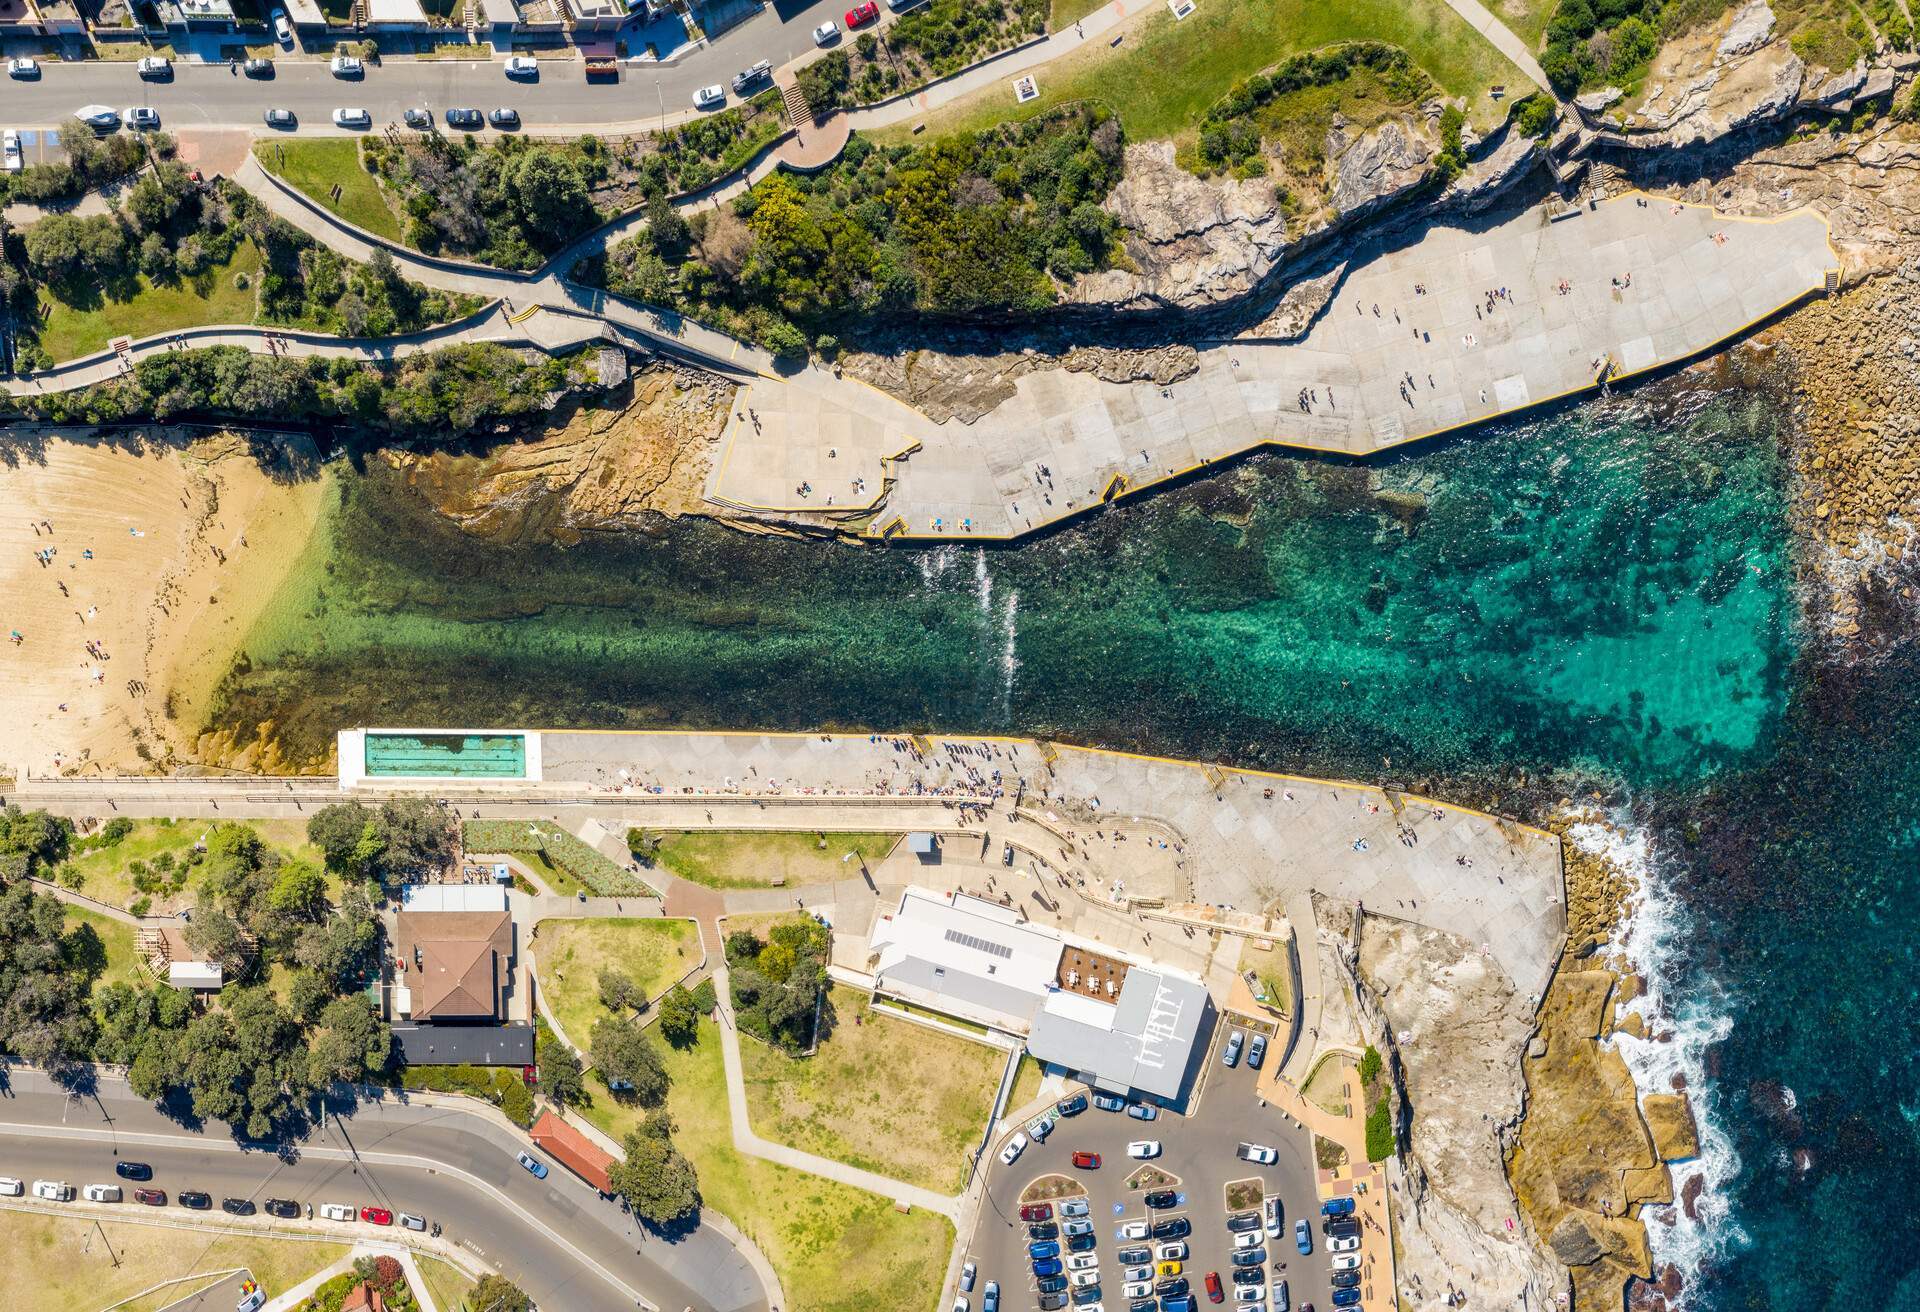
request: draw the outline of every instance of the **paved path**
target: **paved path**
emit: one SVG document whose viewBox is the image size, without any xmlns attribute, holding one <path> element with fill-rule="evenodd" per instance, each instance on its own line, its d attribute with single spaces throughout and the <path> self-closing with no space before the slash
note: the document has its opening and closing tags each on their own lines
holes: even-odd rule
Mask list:
<svg viewBox="0 0 1920 1312">
<path fill-rule="evenodd" d="M 1521 38 L 1497 18 L 1478 0 L 1446 0 L 1450 7 L 1506 57 L 1540 89 L 1558 101 L 1559 97 L 1553 90 L 1532 52 Z"/>
<path fill-rule="evenodd" d="M 324 1283 L 352 1269 L 354 1258 L 350 1255 L 317 1272 L 268 1302 L 261 1312 L 291 1312 L 299 1307 Z M 407 1269 L 413 1287 L 422 1297 L 422 1307 L 428 1312 L 434 1312 L 428 1295 L 424 1293 L 424 1283 L 414 1278 L 415 1272 L 410 1253 L 401 1253 L 395 1255 Z"/>
</svg>

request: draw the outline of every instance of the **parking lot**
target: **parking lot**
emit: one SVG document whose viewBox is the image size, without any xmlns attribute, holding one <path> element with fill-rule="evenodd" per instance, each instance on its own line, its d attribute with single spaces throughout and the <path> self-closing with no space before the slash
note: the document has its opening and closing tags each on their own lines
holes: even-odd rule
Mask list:
<svg viewBox="0 0 1920 1312">
<path fill-rule="evenodd" d="M 987 1193 L 967 1254 L 978 1270 L 968 1307 L 979 1312 L 988 1280 L 998 1282 L 1004 1312 L 1022 1312 L 1042 1306 L 1028 1251 L 1028 1226 L 1019 1219 L 1023 1194 L 1042 1177 L 1064 1177 L 1086 1198 L 1099 1277 L 1099 1308 L 1107 1312 L 1164 1305 L 1158 1297 L 1150 1304 L 1126 1295 L 1120 1252 L 1166 1241 L 1122 1237 L 1130 1223 L 1185 1219 L 1192 1229 L 1180 1239 L 1189 1247 L 1178 1276 L 1152 1275 L 1152 1284 L 1184 1277 L 1197 1307 L 1210 1305 L 1203 1280 L 1217 1271 L 1228 1307 L 1236 1305 L 1232 1276 L 1233 1234 L 1227 1229 L 1229 1184 L 1257 1180 L 1260 1194 L 1280 1200 L 1280 1234 L 1261 1238 L 1255 1251 L 1265 1252 L 1263 1294 L 1284 1278 L 1295 1310 L 1310 1302 L 1318 1312 L 1331 1309 L 1328 1260 L 1321 1232 L 1311 1136 L 1255 1095 L 1256 1074 L 1243 1059 L 1230 1070 L 1220 1060 L 1231 1033 L 1245 1028 L 1229 1016 L 1217 1027 L 1197 1092 L 1185 1117 L 1161 1110 L 1151 1122 L 1092 1106 L 1077 1115 L 1059 1117 L 1044 1141 L 1032 1141 L 1010 1167 L 993 1158 Z M 1148 1211 L 1145 1186 L 1130 1188 L 1127 1181 L 1148 1164 L 1172 1177 L 1173 1206 Z M 1292 1223 L 1304 1216 L 1314 1228 L 1314 1255 L 1302 1259 L 1295 1246 Z M 1275 1149 L 1276 1161 L 1264 1166 L 1241 1160 L 1235 1150 L 1243 1141 Z M 1138 1140 L 1160 1140 L 1161 1154 L 1146 1162 L 1128 1158 L 1127 1145 Z M 1072 1158 L 1081 1151 L 1099 1154 L 1098 1168 L 1074 1168 Z M 1060 1203 L 1078 1195 L 1064 1190 L 1054 1197 L 1051 1224 L 1063 1225 Z M 1079 1255 L 1064 1251 L 1068 1235 L 1062 1232 L 1060 1261 Z M 1011 1130 L 993 1145 L 998 1154 L 1011 1138 Z M 1278 1049 L 1270 1044 L 1265 1061 L 1278 1060 Z M 1254 1307 L 1272 1306 L 1267 1296 Z"/>
</svg>

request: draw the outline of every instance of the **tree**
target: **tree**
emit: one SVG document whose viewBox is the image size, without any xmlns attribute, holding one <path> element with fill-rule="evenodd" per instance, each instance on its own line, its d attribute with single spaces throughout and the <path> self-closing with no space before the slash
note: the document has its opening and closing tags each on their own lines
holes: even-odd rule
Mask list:
<svg viewBox="0 0 1920 1312">
<path fill-rule="evenodd" d="M 549 1098 L 563 1106 L 576 1104 L 585 1100 L 586 1093 L 581 1062 L 577 1053 L 556 1039 L 541 1046 L 537 1054 L 539 1085 Z"/>
<path fill-rule="evenodd" d="M 697 1034 L 697 1025 L 700 1014 L 693 997 L 683 985 L 676 984 L 660 1001 L 658 1007 L 658 1024 L 664 1038 L 676 1047 L 682 1047 L 692 1042 Z"/>
<path fill-rule="evenodd" d="M 280 916 L 305 921 L 315 920 L 324 916 L 328 908 L 326 879 L 321 871 L 305 861 L 289 861 L 281 867 L 268 898 L 270 908 Z"/>
<path fill-rule="evenodd" d="M 218 964 L 228 976 L 237 976 L 246 965 L 246 949 L 240 926 L 226 911 L 212 901 L 210 894 L 203 889 L 185 933 L 186 944 L 202 960 Z"/>
<path fill-rule="evenodd" d="M 630 1019 L 600 1019 L 593 1026 L 590 1037 L 590 1052 L 592 1063 L 610 1088 L 647 1106 L 656 1106 L 665 1100 L 669 1085 L 669 1078 L 659 1053 L 638 1023 Z"/>
<path fill-rule="evenodd" d="M 482 1278 L 466 1299 L 470 1312 L 529 1312 L 533 1304 L 528 1296 L 503 1276 L 496 1274 L 488 1274 Z"/>
<path fill-rule="evenodd" d="M 603 1006 L 612 1013 L 621 1013 L 645 1006 L 645 996 L 631 977 L 622 971 L 609 967 L 601 970 L 598 981 L 598 997 Z"/>
<path fill-rule="evenodd" d="M 377 859 L 384 847 L 384 837 L 379 837 L 377 846 L 369 846 L 375 823 L 375 813 L 357 801 L 324 806 L 309 818 L 307 833 L 309 841 L 319 848 L 328 869 L 338 873 L 365 877 L 367 862 Z"/>
<path fill-rule="evenodd" d="M 583 228 L 591 225 L 596 217 L 585 183 L 573 161 L 559 151 L 545 147 L 525 151 L 512 171 L 510 188 L 529 242 L 545 250 L 560 244 Z"/>
<path fill-rule="evenodd" d="M 0 857 L 14 857 L 19 859 L 22 874 L 31 873 L 60 863 L 68 853 L 73 831 L 70 821 L 52 816 L 44 810 L 24 811 L 16 804 L 8 804 L 0 813 Z"/>
<path fill-rule="evenodd" d="M 364 995 L 337 996 L 322 1009 L 317 1028 L 309 1038 L 309 1081 L 317 1088 L 339 1081 L 353 1082 L 385 1070 L 390 1057 L 391 1037 L 388 1026 L 381 1021 Z"/>
<path fill-rule="evenodd" d="M 683 257 L 686 252 L 690 236 L 689 226 L 685 218 L 663 193 L 656 193 L 647 200 L 647 232 L 653 248 L 663 259 L 674 261 Z"/>
<path fill-rule="evenodd" d="M 359 984 L 371 967 L 379 931 L 371 894 L 363 883 L 350 883 L 344 888 L 336 915 L 303 928 L 293 944 L 294 960 L 318 973 L 332 992 L 346 992 Z"/>
<path fill-rule="evenodd" d="M 640 1128 L 629 1133 L 623 1144 L 624 1160 L 615 1163 L 608 1173 L 615 1192 L 625 1199 L 635 1215 L 654 1226 L 668 1225 L 694 1214 L 700 1205 L 697 1173 L 692 1163 L 677 1150 L 672 1141 L 673 1123 L 666 1111 L 652 1111 Z"/>
<path fill-rule="evenodd" d="M 500 1090 L 500 1104 L 502 1112 L 516 1124 L 524 1128 L 532 1124 L 534 1117 L 534 1102 L 532 1094 L 521 1079 L 511 1079 Z"/>
</svg>

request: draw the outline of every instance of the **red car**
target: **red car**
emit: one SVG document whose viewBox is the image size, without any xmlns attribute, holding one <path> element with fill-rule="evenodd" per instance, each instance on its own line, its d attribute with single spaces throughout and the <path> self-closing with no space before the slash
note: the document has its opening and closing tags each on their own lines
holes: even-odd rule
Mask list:
<svg viewBox="0 0 1920 1312">
<path fill-rule="evenodd" d="M 1214 1303 L 1223 1303 L 1224 1296 L 1221 1282 L 1217 1272 L 1209 1272 L 1205 1278 L 1204 1284 L 1209 1300 Z"/>
<path fill-rule="evenodd" d="M 165 1206 L 167 1202 L 167 1195 L 164 1190 L 148 1188 L 134 1189 L 133 1196 L 136 1201 L 142 1204 L 156 1206 Z"/>
<path fill-rule="evenodd" d="M 370 1206 L 363 1206 L 361 1210 L 361 1217 L 362 1221 L 378 1225 L 391 1225 L 393 1220 L 392 1214 L 388 1209 Z"/>
<path fill-rule="evenodd" d="M 1100 1154 L 1083 1151 L 1077 1151 L 1072 1154 L 1072 1163 L 1075 1168 L 1084 1169 L 1097 1169 L 1101 1163 Z"/>
<path fill-rule="evenodd" d="M 1026 1204 L 1020 1208 L 1020 1217 L 1023 1222 L 1043 1222 L 1049 1220 L 1052 1215 L 1052 1206 L 1047 1203 Z"/>
<path fill-rule="evenodd" d="M 847 11 L 844 17 L 847 29 L 852 30 L 877 19 L 880 10 L 876 0 L 866 0 L 866 3 L 859 4 Z"/>
</svg>

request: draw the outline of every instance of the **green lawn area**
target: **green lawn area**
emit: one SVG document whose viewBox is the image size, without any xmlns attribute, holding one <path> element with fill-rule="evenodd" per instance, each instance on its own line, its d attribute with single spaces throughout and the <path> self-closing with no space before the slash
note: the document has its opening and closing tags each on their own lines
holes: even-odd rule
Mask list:
<svg viewBox="0 0 1920 1312">
<path fill-rule="evenodd" d="M 1558 7 L 1559 0 L 1492 0 L 1487 6 L 1504 25 L 1521 37 L 1530 50 L 1537 52 L 1541 47 L 1545 29 Z"/>
<path fill-rule="evenodd" d="M 210 1234 L 107 1221 L 97 1229 L 93 1220 L 8 1211 L 0 1216 L 0 1269 L 31 1276 L 31 1305 L 38 1312 L 91 1312 L 126 1299 L 160 1281 L 247 1266 L 273 1297 L 347 1254 L 347 1245 Z M 192 1282 L 178 1287 L 184 1292 L 203 1282 Z M 171 1301 L 160 1297 L 150 1307 Z"/>
<path fill-rule="evenodd" d="M 1009 1109 L 1024 1107 L 1039 1095 L 1039 1089 L 1046 1072 L 1043 1064 L 1024 1052 L 1015 1076 L 1014 1085 L 1007 1104 Z"/>
<path fill-rule="evenodd" d="M 134 830 L 115 845 L 82 853 L 65 864 L 82 875 L 77 890 L 96 900 L 125 908 L 141 895 L 134 887 L 129 867 L 135 860 L 149 862 L 166 852 L 179 866 L 185 854 L 218 823 L 212 820 L 193 819 L 171 820 L 136 820 Z M 280 854 L 323 864 L 318 850 L 307 841 L 304 819 L 267 819 L 248 822 Z M 186 880 L 179 894 L 152 897 L 151 914 L 166 914 L 194 902 L 197 868 Z"/>
<path fill-rule="evenodd" d="M 402 239 L 402 225 L 380 182 L 360 164 L 357 138 L 314 138 L 298 140 L 278 140 L 255 143 L 255 152 L 262 165 L 351 224 L 397 242 Z M 330 193 L 336 184 L 341 187 L 341 198 L 336 202 Z"/>
<path fill-rule="evenodd" d="M 984 1036 L 990 1032 L 986 1026 L 896 998 L 887 998 L 884 1004 L 884 1008 L 924 1017 L 946 1025 Z"/>
<path fill-rule="evenodd" d="M 254 320 L 260 255 L 253 243 L 242 240 L 229 263 L 208 270 L 197 277 L 157 286 L 144 275 L 136 275 L 123 298 L 114 299 L 123 289 L 95 292 L 95 299 L 84 305 L 69 305 L 43 286 L 39 292 L 44 314 L 38 340 L 56 362 L 69 360 L 105 348 L 113 337 L 123 335 L 137 339 L 160 332 L 212 324 L 248 324 Z M 235 286 L 235 274 L 246 274 L 248 285 L 243 289 Z"/>
<path fill-rule="evenodd" d="M 533 949 L 541 990 L 570 1042 L 584 1053 L 594 1022 L 608 1014 L 597 998 L 600 970 L 610 967 L 626 972 L 652 1000 L 700 960 L 701 951 L 697 927 L 691 920 L 640 918 L 598 918 L 577 920 L 553 919 L 538 922 Z"/>
<path fill-rule="evenodd" d="M 1050 10 L 1049 31 L 1058 31 L 1086 17 L 1107 4 L 1110 0 L 1054 0 Z"/>
<path fill-rule="evenodd" d="M 1349 40 L 1374 40 L 1402 46 L 1447 92 L 1468 102 L 1470 119 L 1484 128 L 1500 120 L 1505 105 L 1486 94 L 1492 84 L 1520 88 L 1525 78 L 1442 0 L 1342 0 L 1337 5 L 1311 0 L 1207 0 L 1182 22 L 1158 6 L 1150 17 L 1127 28 L 1121 46 L 1094 45 L 1038 69 L 1040 96 L 1017 107 L 1004 79 L 925 117 L 928 135 L 982 130 L 998 122 L 1027 119 L 1067 102 L 1093 100 L 1112 106 L 1133 142 L 1178 137 L 1193 130 L 1202 112 L 1238 81 L 1293 54 Z M 879 135 L 884 139 L 908 140 L 915 119 Z"/>
<path fill-rule="evenodd" d="M 465 1306 L 465 1298 L 478 1283 L 444 1260 L 416 1253 L 415 1261 L 422 1278 L 442 1312 L 460 1312 Z"/>
<path fill-rule="evenodd" d="M 590 892 L 582 882 L 569 872 L 553 864 L 542 853 L 529 851 L 510 854 L 526 866 L 553 892 L 562 896 L 571 897 L 582 891 Z"/>
<path fill-rule="evenodd" d="M 106 949 L 107 966 L 99 981 L 102 985 L 119 981 L 138 983 L 148 978 L 140 965 L 136 945 L 136 931 L 134 927 L 100 913 L 67 904 L 65 908 L 67 927 L 72 928 L 84 923 L 91 926 L 100 937 Z"/>
<path fill-rule="evenodd" d="M 702 1017 L 695 1043 L 684 1049 L 662 1047 L 672 1085 L 667 1104 L 678 1127 L 674 1140 L 696 1167 L 704 1203 L 726 1215 L 759 1245 L 780 1275 L 790 1312 L 933 1312 L 955 1234 L 947 1219 L 931 1212 L 900 1213 L 888 1199 L 737 1153 L 732 1145 L 722 1059 L 715 1021 Z M 618 1140 L 640 1119 L 640 1113 L 602 1097 L 585 1114 Z"/>
<path fill-rule="evenodd" d="M 829 882 L 858 873 L 858 864 L 843 859 L 849 851 L 857 854 L 856 861 L 877 862 L 889 853 L 902 836 L 897 833 L 842 833 L 705 830 L 665 832 L 654 860 L 680 878 L 714 888 L 754 888 L 771 886 L 777 878 L 789 885 Z"/>
<path fill-rule="evenodd" d="M 744 1074 L 753 1126 L 764 1137 L 933 1190 L 952 1193 L 965 1185 L 967 1151 L 979 1143 L 1006 1058 L 1005 1052 L 872 1011 L 861 992 L 835 984 L 830 995 L 837 1021 L 831 1035 L 810 1058 L 794 1058 L 766 1044 L 742 1038 Z"/>
</svg>

